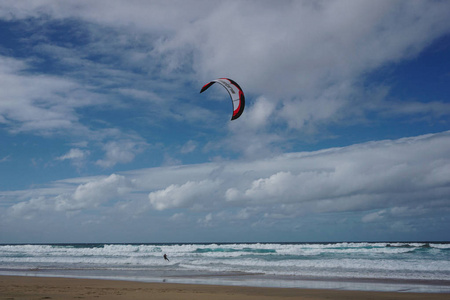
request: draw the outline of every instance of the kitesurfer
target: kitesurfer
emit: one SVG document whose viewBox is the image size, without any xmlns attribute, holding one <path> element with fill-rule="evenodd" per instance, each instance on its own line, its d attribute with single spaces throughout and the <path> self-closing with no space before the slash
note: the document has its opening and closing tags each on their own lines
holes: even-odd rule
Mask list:
<svg viewBox="0 0 450 300">
<path fill-rule="evenodd" d="M 167 256 L 167 254 L 164 254 L 163 256 L 166 261 L 170 261 L 169 260 Z"/>
</svg>

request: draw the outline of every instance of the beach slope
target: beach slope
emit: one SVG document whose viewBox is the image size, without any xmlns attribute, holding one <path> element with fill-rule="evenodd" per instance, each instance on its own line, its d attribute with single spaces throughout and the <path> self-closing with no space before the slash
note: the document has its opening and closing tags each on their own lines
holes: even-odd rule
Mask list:
<svg viewBox="0 0 450 300">
<path fill-rule="evenodd" d="M 156 300 L 163 299 L 195 299 L 200 300 L 213 299 L 217 300 L 246 299 L 338 299 L 344 300 L 361 299 L 448 299 L 449 294 L 378 292 L 356 291 L 345 291 L 310 289 L 245 287 L 234 286 L 193 285 L 189 284 L 151 283 L 104 280 L 61 278 L 8 276 L 0 276 L 0 299 L 16 300 L 23 299 L 96 299 L 100 300 L 129 299 L 152 299 Z"/>
</svg>

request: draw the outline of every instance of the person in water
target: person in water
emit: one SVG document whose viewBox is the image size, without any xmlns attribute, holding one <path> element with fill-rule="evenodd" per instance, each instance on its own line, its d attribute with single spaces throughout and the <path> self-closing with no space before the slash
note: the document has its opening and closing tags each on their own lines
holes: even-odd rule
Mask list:
<svg viewBox="0 0 450 300">
<path fill-rule="evenodd" d="M 165 260 L 169 261 L 168 256 L 167 258 L 167 254 L 164 254 L 163 256 Z"/>
</svg>

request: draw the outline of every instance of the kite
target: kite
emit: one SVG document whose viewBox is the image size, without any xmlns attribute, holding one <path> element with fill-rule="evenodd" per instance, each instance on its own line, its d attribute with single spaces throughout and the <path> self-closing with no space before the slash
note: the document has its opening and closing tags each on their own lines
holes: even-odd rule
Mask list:
<svg viewBox="0 0 450 300">
<path fill-rule="evenodd" d="M 244 110 L 245 104 L 245 97 L 243 92 L 240 86 L 234 81 L 228 78 L 220 78 L 210 82 L 203 86 L 200 92 L 201 93 L 205 91 L 216 82 L 223 86 L 228 92 L 231 98 L 233 107 L 233 114 L 231 120 L 234 120 L 240 117 Z"/>
</svg>

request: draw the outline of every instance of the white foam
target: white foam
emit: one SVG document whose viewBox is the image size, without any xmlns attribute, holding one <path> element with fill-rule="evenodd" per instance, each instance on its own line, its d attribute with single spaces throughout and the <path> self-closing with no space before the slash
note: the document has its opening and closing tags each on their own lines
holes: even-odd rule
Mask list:
<svg viewBox="0 0 450 300">
<path fill-rule="evenodd" d="M 112 244 L 95 247 L 36 245 L 0 245 L 0 265 L 6 268 L 15 269 L 33 268 L 64 269 L 76 268 L 83 269 L 138 269 L 152 270 L 169 267 L 178 270 L 199 270 L 211 272 L 246 272 L 279 275 L 374 278 L 391 278 L 448 280 L 450 273 L 449 244 L 431 243 L 429 249 L 425 243 L 341 243 L 319 244 L 261 244 L 191 244 L 169 245 L 122 245 Z M 171 261 L 167 263 L 162 258 L 162 253 L 167 253 Z"/>
</svg>

